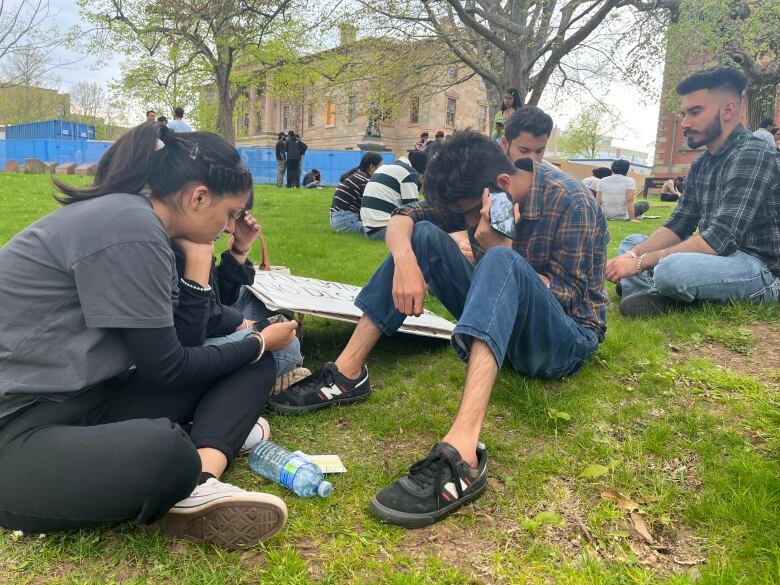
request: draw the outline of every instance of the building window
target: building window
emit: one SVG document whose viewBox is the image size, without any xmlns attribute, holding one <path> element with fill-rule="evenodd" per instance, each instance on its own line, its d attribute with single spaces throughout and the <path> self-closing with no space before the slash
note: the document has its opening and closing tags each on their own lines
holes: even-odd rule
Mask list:
<svg viewBox="0 0 780 585">
<path fill-rule="evenodd" d="M 315 125 L 315 109 L 314 104 L 309 103 L 308 108 L 308 127 L 312 129 Z"/>
<path fill-rule="evenodd" d="M 288 131 L 290 128 L 290 115 L 291 109 L 290 105 L 283 105 L 282 126 L 282 131 Z"/>
<path fill-rule="evenodd" d="M 420 100 L 419 96 L 413 96 L 410 101 L 410 109 L 409 124 L 419 124 L 419 114 Z"/>
<path fill-rule="evenodd" d="M 487 105 L 478 105 L 477 128 L 482 132 L 486 132 L 487 112 Z"/>
<path fill-rule="evenodd" d="M 328 101 L 326 109 L 326 126 L 332 127 L 336 125 L 336 106 L 334 101 Z"/>
<path fill-rule="evenodd" d="M 456 113 L 456 99 L 447 97 L 446 121 L 446 125 L 453 126 L 455 125 Z"/>
<path fill-rule="evenodd" d="M 350 95 L 348 103 L 348 122 L 352 123 L 356 120 L 357 116 L 357 95 Z"/>
</svg>

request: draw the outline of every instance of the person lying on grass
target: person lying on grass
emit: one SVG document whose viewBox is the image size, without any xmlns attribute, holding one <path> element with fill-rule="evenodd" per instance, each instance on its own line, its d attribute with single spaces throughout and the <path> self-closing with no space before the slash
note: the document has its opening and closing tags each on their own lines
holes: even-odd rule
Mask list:
<svg viewBox="0 0 780 585">
<path fill-rule="evenodd" d="M 187 277 L 179 278 L 169 240 L 179 238 L 207 246 L 243 216 L 252 187 L 252 175 L 234 148 L 215 134 L 196 132 L 180 136 L 155 123 L 144 123 L 122 136 L 101 157 L 93 185 L 79 188 L 56 181 L 63 206 L 19 233 L 0 252 L 0 470 L 0 527 L 42 533 L 117 523 L 153 524 L 172 535 L 234 548 L 267 539 L 282 528 L 288 515 L 284 501 L 270 494 L 251 493 L 217 480 L 238 452 L 263 410 L 274 383 L 275 367 L 271 353 L 292 343 L 296 322 L 273 324 L 238 341 L 217 346 L 185 348 L 179 343 L 173 321 L 179 288 L 206 288 Z M 179 425 L 192 422 L 189 435 Z"/>
<path fill-rule="evenodd" d="M 558 378 L 575 374 L 597 349 L 606 332 L 607 297 L 602 284 L 608 238 L 606 221 L 587 187 L 550 164 L 525 158 L 512 163 L 496 142 L 479 132 L 465 130 L 454 133 L 428 161 L 425 201 L 399 208 L 390 220 L 386 240 L 390 253 L 354 301 L 364 313 L 347 345 L 336 360 L 269 401 L 270 407 L 279 414 L 307 413 L 338 404 L 350 404 L 369 397 L 370 387 L 366 360 L 383 335 L 393 335 L 408 315 L 421 315 L 426 291 L 430 290 L 458 320 L 452 338 L 452 347 L 468 366 L 460 409 L 448 433 L 408 474 L 374 496 L 370 511 L 385 521 L 408 527 L 420 527 L 440 520 L 464 504 L 479 497 L 487 486 L 485 448 L 478 439 L 496 376 L 505 359 L 517 372 L 531 377 Z M 518 236 L 514 242 L 490 227 L 490 191 L 504 191 L 512 198 Z M 470 264 L 448 233 L 467 225 L 477 265 Z"/>
<path fill-rule="evenodd" d="M 741 124 L 742 94 L 747 82 L 742 71 L 729 67 L 717 67 L 693 73 L 677 86 L 676 91 L 681 97 L 681 126 L 690 149 L 707 148 L 694 162 L 686 178 L 684 195 L 665 225 L 655 230 L 649 237 L 633 234 L 625 238 L 619 247 L 618 256 L 607 263 L 606 277 L 618 285 L 621 314 L 635 318 L 653 317 L 700 300 L 723 301 L 743 299 L 759 302 L 777 302 L 780 298 L 780 156 L 764 141 L 751 135 Z"/>
</svg>

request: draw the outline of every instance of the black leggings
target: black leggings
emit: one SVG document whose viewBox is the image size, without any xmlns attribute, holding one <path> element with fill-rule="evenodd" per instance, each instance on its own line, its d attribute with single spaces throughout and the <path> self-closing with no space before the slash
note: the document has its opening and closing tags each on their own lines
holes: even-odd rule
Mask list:
<svg viewBox="0 0 780 585">
<path fill-rule="evenodd" d="M 264 408 L 274 383 L 275 370 L 274 359 L 269 352 L 257 364 L 247 365 L 205 386 L 171 390 L 151 389 L 132 373 L 95 386 L 62 402 L 40 401 L 0 421 L 0 526 L 30 532 L 46 532 L 128 521 L 138 524 L 152 523 L 162 516 L 175 504 L 190 495 L 198 480 L 202 467 L 196 448 L 207 447 L 218 449 L 232 461 Z M 189 435 L 178 425 L 191 422 L 192 428 Z"/>
</svg>

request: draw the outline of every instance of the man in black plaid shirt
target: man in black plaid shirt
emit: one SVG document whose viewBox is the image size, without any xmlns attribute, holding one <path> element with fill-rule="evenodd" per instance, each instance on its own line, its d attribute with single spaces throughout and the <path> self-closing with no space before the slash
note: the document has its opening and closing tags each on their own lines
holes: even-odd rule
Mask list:
<svg viewBox="0 0 780 585">
<path fill-rule="evenodd" d="M 681 125 L 690 148 L 706 147 L 706 151 L 694 161 L 686 178 L 683 196 L 669 220 L 647 238 L 640 235 L 627 236 L 619 248 L 619 256 L 607 262 L 606 277 L 619 286 L 621 312 L 628 317 L 651 317 L 698 300 L 727 301 L 733 299 L 747 299 L 757 302 L 777 302 L 780 298 L 780 156 L 763 141 L 752 136 L 740 123 L 742 95 L 746 82 L 744 75 L 734 68 L 718 67 L 700 71 L 684 79 L 675 90 L 682 96 Z"/>
</svg>

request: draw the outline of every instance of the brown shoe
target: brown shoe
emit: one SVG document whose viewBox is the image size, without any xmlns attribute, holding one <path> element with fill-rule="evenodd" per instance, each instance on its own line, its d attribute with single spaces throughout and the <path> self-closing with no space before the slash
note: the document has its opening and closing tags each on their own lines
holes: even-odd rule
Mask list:
<svg viewBox="0 0 780 585">
<path fill-rule="evenodd" d="M 275 384 L 273 390 L 273 395 L 278 394 L 293 385 L 311 375 L 311 371 L 308 368 L 298 367 L 276 378 Z"/>
<path fill-rule="evenodd" d="M 273 495 L 256 492 L 250 492 L 212 478 L 197 486 L 191 495 L 177 504 L 161 519 L 154 525 L 163 532 L 172 536 L 205 544 L 210 543 L 216 544 L 228 550 L 235 550 L 244 546 L 251 546 L 273 537 L 284 525 L 287 518 L 287 508 L 283 500 Z"/>
</svg>

